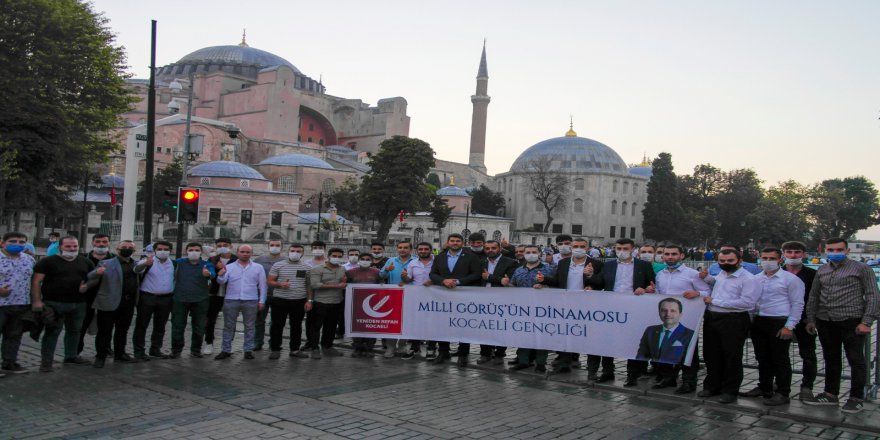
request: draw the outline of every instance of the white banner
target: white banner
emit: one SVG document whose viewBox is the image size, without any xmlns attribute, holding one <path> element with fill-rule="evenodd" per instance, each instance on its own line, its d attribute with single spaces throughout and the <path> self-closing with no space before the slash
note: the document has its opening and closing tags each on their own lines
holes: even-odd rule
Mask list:
<svg viewBox="0 0 880 440">
<path fill-rule="evenodd" d="M 682 297 L 653 294 L 636 295 L 597 291 L 570 291 L 558 289 L 459 287 L 452 290 L 442 287 L 367 285 L 347 286 L 345 309 L 347 334 L 353 337 L 374 338 L 378 337 L 475 343 L 511 347 L 540 349 L 665 362 L 690 364 L 696 344 L 696 336 L 705 308 L 702 297 L 688 300 Z"/>
</svg>

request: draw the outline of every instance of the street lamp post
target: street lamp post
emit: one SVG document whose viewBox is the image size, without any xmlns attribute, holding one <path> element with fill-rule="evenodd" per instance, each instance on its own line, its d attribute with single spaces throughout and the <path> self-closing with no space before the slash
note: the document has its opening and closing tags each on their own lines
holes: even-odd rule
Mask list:
<svg viewBox="0 0 880 440">
<path fill-rule="evenodd" d="M 468 233 L 468 237 L 470 235 L 469 226 L 469 221 L 470 205 L 471 204 L 467 203 L 465 204 L 466 210 L 466 216 L 465 231 L 469 232 Z M 469 238 L 464 236 L 465 240 Z"/>
<path fill-rule="evenodd" d="M 323 203 L 323 193 L 319 191 L 318 196 L 318 207 L 317 226 L 316 241 L 320 241 L 321 220 L 321 216 Z M 308 199 L 305 203 L 306 209 L 311 209 L 312 203 L 311 199 L 314 197 Z"/>
<path fill-rule="evenodd" d="M 182 173 L 180 182 L 180 186 L 183 187 L 187 185 L 187 179 L 188 165 L 190 153 L 191 131 L 192 109 L 192 105 L 194 89 L 194 74 L 191 72 L 189 76 L 189 87 L 187 101 L 187 109 L 185 129 L 183 157 L 182 158 Z M 182 256 L 183 237 L 183 231 L 184 227 L 182 219 L 179 213 L 179 207 L 178 205 L 176 246 L 176 255 L 178 259 Z M 176 80 L 171 85 L 171 89 L 178 90 L 182 88 Z M 174 106 L 171 110 L 179 109 L 179 106 Z"/>
</svg>

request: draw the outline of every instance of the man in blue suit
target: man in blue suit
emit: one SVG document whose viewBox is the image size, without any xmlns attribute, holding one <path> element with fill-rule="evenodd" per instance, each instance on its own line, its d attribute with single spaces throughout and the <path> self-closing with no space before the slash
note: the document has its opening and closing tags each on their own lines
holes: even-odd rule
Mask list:
<svg viewBox="0 0 880 440">
<path fill-rule="evenodd" d="M 633 240 L 622 237 L 615 242 L 615 252 L 617 259 L 605 263 L 600 272 L 589 278 L 590 288 L 620 293 L 640 295 L 654 292 L 655 273 L 651 263 L 638 259 L 634 259 L 632 255 L 635 247 Z M 588 380 L 599 382 L 614 381 L 614 358 L 605 356 L 588 355 L 587 363 L 588 371 Z M 634 386 L 638 377 L 648 368 L 645 362 L 630 360 L 627 365 L 627 378 L 625 386 Z M 596 376 L 601 363 L 602 369 L 602 376 Z"/>
<path fill-rule="evenodd" d="M 683 310 L 682 302 L 675 298 L 665 298 L 659 302 L 658 306 L 660 319 L 664 324 L 647 327 L 641 339 L 636 359 L 643 361 L 651 360 L 657 362 L 672 364 L 680 364 L 684 362 L 687 351 L 695 333 L 694 331 L 680 324 L 681 315 Z M 662 388 L 675 385 L 675 378 L 662 378 L 655 388 Z"/>
</svg>

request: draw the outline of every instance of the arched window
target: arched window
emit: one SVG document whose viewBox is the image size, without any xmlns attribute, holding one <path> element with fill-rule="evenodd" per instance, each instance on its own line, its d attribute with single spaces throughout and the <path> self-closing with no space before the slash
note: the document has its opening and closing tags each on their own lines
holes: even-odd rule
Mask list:
<svg viewBox="0 0 880 440">
<path fill-rule="evenodd" d="M 493 232 L 492 239 L 500 242 L 502 238 L 502 232 L 498 230 L 497 230 Z"/>
<path fill-rule="evenodd" d="M 615 179 L 613 182 L 613 186 L 612 190 L 613 192 L 617 192 L 618 190 L 618 180 Z"/>
<path fill-rule="evenodd" d="M 623 189 L 622 193 L 624 194 L 628 193 L 629 189 L 629 183 L 628 181 L 624 181 L 623 184 Z"/>
<path fill-rule="evenodd" d="M 584 179 L 580 178 L 576 178 L 574 184 L 575 182 L 575 190 L 584 190 L 585 186 Z"/>
<path fill-rule="evenodd" d="M 637 193 L 638 187 L 638 183 L 633 183 L 633 188 L 632 186 L 633 191 L 633 195 L 636 195 Z"/>
<path fill-rule="evenodd" d="M 295 192 L 295 176 L 289 175 L 284 176 L 280 176 L 278 179 L 277 186 L 276 190 L 283 192 Z"/>
<path fill-rule="evenodd" d="M 579 198 L 574 200 L 574 212 L 577 213 L 582 213 L 583 211 L 583 200 Z"/>
<path fill-rule="evenodd" d="M 632 216 L 636 216 L 637 208 L 637 204 L 635 203 L 633 203 L 631 209 L 632 212 L 631 213 Z"/>
<path fill-rule="evenodd" d="M 327 194 L 329 194 L 335 191 L 335 189 L 336 183 L 334 179 L 330 178 L 326 178 L 323 182 L 322 187 L 322 191 Z"/>
<path fill-rule="evenodd" d="M 486 237 L 487 233 L 486 231 L 481 229 L 477 232 L 484 237 Z"/>
<path fill-rule="evenodd" d="M 414 233 L 413 242 L 416 243 L 423 241 L 424 231 L 425 230 L 421 227 L 417 227 L 416 229 L 415 227 Z"/>
<path fill-rule="evenodd" d="M 627 214 L 628 203 L 624 201 L 623 203 L 622 201 L 621 211 L 621 215 L 624 216 Z"/>
<path fill-rule="evenodd" d="M 611 214 L 616 214 L 617 212 L 617 204 L 618 204 L 616 200 L 614 200 L 613 202 L 612 200 L 611 210 Z"/>
</svg>

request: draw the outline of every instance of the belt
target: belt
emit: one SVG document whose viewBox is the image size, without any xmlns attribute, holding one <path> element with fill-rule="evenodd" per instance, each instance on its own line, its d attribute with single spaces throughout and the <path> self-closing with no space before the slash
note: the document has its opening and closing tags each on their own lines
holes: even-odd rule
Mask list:
<svg viewBox="0 0 880 440">
<path fill-rule="evenodd" d="M 758 319 L 773 320 L 783 320 L 787 321 L 789 317 L 785 316 L 764 316 L 758 315 L 754 318 Z"/>
<path fill-rule="evenodd" d="M 170 296 L 174 293 L 173 292 L 165 293 L 155 293 L 144 291 L 140 291 L 141 294 L 144 294 L 149 295 L 162 297 L 163 296 Z"/>
<path fill-rule="evenodd" d="M 706 315 L 711 316 L 715 318 L 719 318 L 739 316 L 743 314 L 748 314 L 748 312 L 720 312 L 707 310 L 705 311 Z"/>
</svg>

